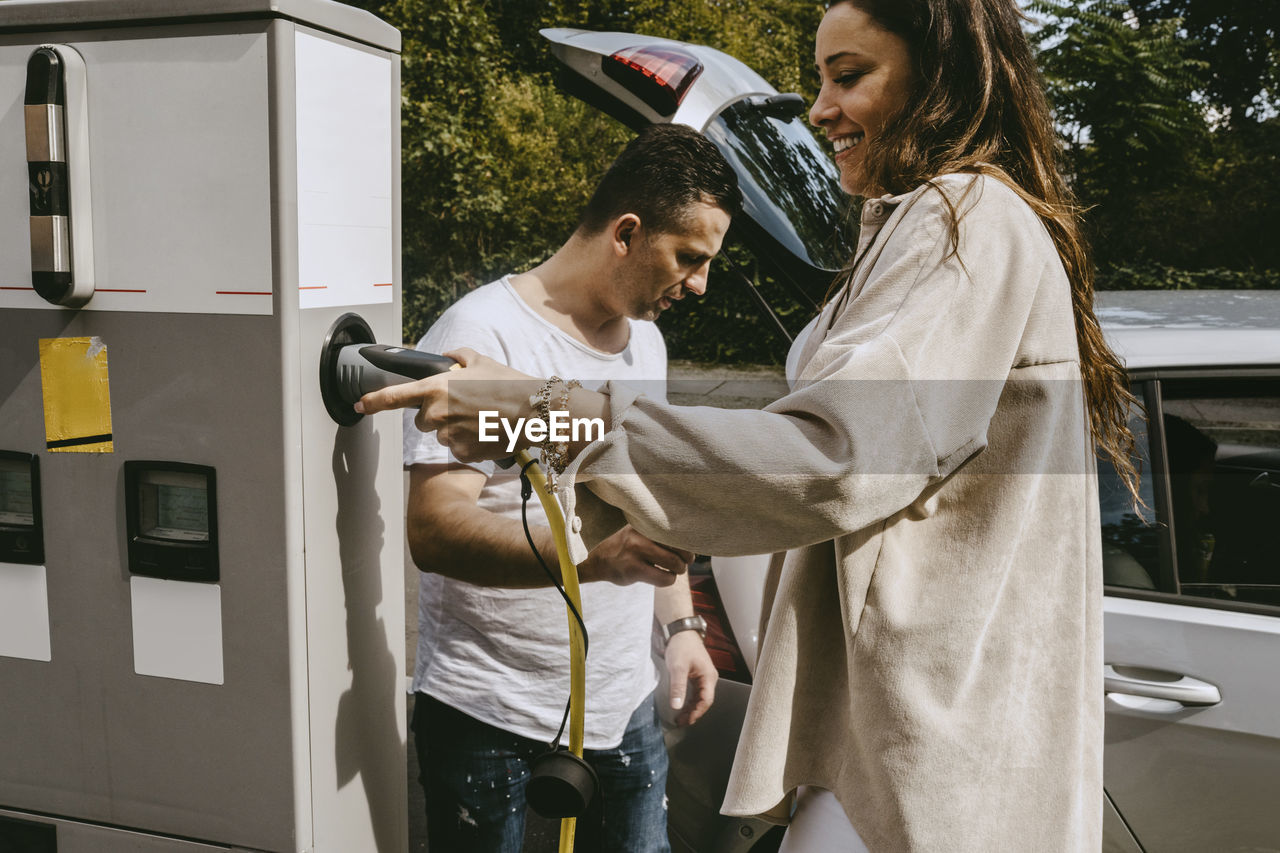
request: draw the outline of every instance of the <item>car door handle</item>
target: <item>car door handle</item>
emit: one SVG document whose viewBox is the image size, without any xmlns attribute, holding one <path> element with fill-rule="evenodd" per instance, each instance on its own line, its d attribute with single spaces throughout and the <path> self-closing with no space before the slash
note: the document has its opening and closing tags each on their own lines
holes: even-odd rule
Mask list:
<svg viewBox="0 0 1280 853">
<path fill-rule="evenodd" d="M 1134 666 L 1105 664 L 1104 669 L 1104 688 L 1107 693 L 1117 693 L 1173 701 L 1189 707 L 1204 707 L 1218 704 L 1223 700 L 1218 686 L 1187 676 Z"/>
<path fill-rule="evenodd" d="M 1280 484 L 1272 480 L 1269 472 L 1264 471 L 1256 476 L 1248 484 L 1250 487 L 1262 489 L 1280 489 Z"/>
</svg>

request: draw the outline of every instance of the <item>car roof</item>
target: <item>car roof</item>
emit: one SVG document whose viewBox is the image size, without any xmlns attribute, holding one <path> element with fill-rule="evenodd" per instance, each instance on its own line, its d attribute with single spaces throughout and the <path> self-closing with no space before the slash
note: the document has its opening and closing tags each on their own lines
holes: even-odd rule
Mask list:
<svg viewBox="0 0 1280 853">
<path fill-rule="evenodd" d="M 1241 366 L 1280 366 L 1280 291 L 1215 291 L 1104 291 L 1096 294 L 1095 309 L 1109 343 L 1130 369 Z"/>
</svg>

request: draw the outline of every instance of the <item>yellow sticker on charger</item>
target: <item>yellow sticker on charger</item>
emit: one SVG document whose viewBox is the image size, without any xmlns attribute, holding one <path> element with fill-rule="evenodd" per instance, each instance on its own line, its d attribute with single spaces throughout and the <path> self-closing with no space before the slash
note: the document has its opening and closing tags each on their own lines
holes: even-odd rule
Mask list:
<svg viewBox="0 0 1280 853">
<path fill-rule="evenodd" d="M 106 345 L 97 337 L 39 339 L 41 377 L 47 449 L 52 452 L 85 452 L 108 453 L 113 451 L 107 352 Z"/>
</svg>

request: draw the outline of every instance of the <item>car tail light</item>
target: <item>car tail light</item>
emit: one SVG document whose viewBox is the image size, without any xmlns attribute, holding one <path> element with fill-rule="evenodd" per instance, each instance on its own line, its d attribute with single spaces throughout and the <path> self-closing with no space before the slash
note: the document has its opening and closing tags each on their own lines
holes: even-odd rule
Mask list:
<svg viewBox="0 0 1280 853">
<path fill-rule="evenodd" d="M 634 47 L 618 51 L 602 59 L 602 69 L 607 76 L 624 86 L 660 115 L 669 116 L 675 112 L 692 84 L 702 72 L 704 65 L 688 53 L 674 49 L 658 47 Z"/>
<path fill-rule="evenodd" d="M 705 646 L 721 677 L 749 685 L 752 679 L 736 640 L 721 601 L 714 577 L 711 573 L 709 563 L 699 561 L 689 569 L 689 578 L 692 601 L 695 612 L 703 617 L 707 624 Z"/>
</svg>

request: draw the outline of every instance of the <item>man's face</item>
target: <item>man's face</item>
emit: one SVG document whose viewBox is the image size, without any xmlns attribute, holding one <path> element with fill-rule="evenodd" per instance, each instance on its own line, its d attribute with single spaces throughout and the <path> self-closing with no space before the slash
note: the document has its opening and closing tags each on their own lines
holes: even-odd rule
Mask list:
<svg viewBox="0 0 1280 853">
<path fill-rule="evenodd" d="M 730 215 L 718 206 L 697 202 L 687 209 L 685 226 L 671 233 L 654 232 L 640 227 L 631 241 L 619 281 L 615 282 L 623 313 L 633 318 L 653 321 L 663 311 L 690 292 L 699 295 L 705 294 L 710 262 L 719 251 L 730 222 Z"/>
</svg>

